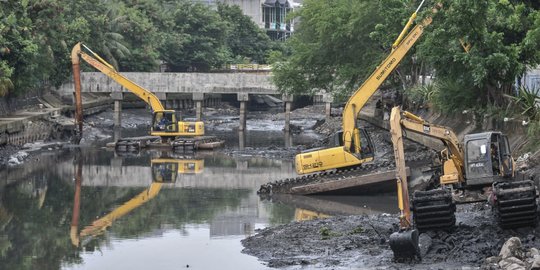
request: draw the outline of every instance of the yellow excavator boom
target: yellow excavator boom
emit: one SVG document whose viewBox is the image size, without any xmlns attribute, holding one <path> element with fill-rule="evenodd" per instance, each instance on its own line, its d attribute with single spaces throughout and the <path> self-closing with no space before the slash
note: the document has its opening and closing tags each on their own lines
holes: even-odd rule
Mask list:
<svg viewBox="0 0 540 270">
<path fill-rule="evenodd" d="M 356 126 L 356 120 L 360 111 L 365 105 L 369 99 L 397 66 L 420 37 L 423 34 L 424 28 L 431 24 L 433 18 L 429 17 L 425 18 L 422 22 L 414 27 L 401 42 L 399 42 L 402 38 L 406 29 L 410 27 L 411 20 L 416 17 L 416 12 L 411 15 L 409 22 L 405 27 L 393 46 L 393 50 L 379 66 L 375 70 L 370 76 L 351 96 L 344 108 L 342 124 L 343 130 L 343 140 L 345 149 L 356 153 L 360 152 L 361 147 L 360 140 L 358 136 L 358 132 L 355 132 Z M 350 149 L 354 140 L 354 149 Z M 438 10 L 435 8 L 434 13 Z"/>
<path fill-rule="evenodd" d="M 79 56 L 89 64 L 127 89 L 150 105 L 150 106 L 154 112 L 159 111 L 163 111 L 164 107 L 156 95 L 137 84 L 128 79 L 124 76 L 115 70 L 113 66 L 107 62 L 83 44 L 79 42 L 73 47 L 71 55 L 73 65 L 80 65 Z M 91 53 L 94 57 L 82 51 L 81 45 L 82 46 Z"/>
<path fill-rule="evenodd" d="M 181 136 L 185 137 L 204 136 L 204 123 L 201 121 L 190 122 L 182 121 L 177 121 L 177 116 L 175 110 L 166 110 L 159 99 L 155 94 L 132 81 L 127 78 L 114 69 L 114 67 L 82 43 L 77 43 L 73 48 L 71 54 L 74 78 L 75 90 L 76 112 L 75 114 L 78 127 L 79 136 L 82 132 L 82 108 L 80 70 L 80 58 L 98 70 L 124 87 L 129 91 L 144 101 L 151 107 L 153 114 L 152 124 L 150 134 L 154 136 L 159 136 L 163 138 L 175 138 Z"/>
</svg>

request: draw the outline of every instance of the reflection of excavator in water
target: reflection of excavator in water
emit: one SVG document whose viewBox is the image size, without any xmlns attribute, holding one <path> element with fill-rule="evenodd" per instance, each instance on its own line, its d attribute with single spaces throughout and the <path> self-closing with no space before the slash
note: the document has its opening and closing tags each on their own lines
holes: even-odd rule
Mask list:
<svg viewBox="0 0 540 270">
<path fill-rule="evenodd" d="M 158 159 L 154 159 L 151 161 L 151 165 L 153 180 L 155 182 L 175 182 L 178 174 L 197 174 L 202 172 L 204 168 L 204 159 L 185 159 L 163 158 Z"/>
<path fill-rule="evenodd" d="M 331 217 L 332 216 L 324 213 L 318 212 L 317 212 L 301 208 L 295 208 L 294 219 L 296 221 L 307 221 L 317 219 L 322 219 Z"/>
<path fill-rule="evenodd" d="M 340 169 L 350 167 L 354 167 L 366 162 L 372 161 L 374 157 L 374 149 L 370 138 L 365 130 L 358 127 L 356 121 L 360 111 L 369 99 L 397 66 L 411 48 L 421 36 L 425 27 L 432 23 L 432 18 L 428 17 L 418 24 L 407 34 L 413 24 L 419 10 L 423 4 L 423 0 L 420 5 L 410 18 L 408 22 L 393 45 L 392 51 L 370 76 L 351 96 L 345 106 L 343 112 L 342 132 L 337 134 L 336 142 L 339 146 L 331 148 L 316 150 L 299 154 L 295 157 L 295 166 L 298 174 L 319 173 L 327 170 Z M 435 13 L 438 7 L 432 10 Z"/>
<path fill-rule="evenodd" d="M 98 70 L 118 83 L 144 101 L 151 107 L 153 113 L 150 135 L 161 137 L 163 141 L 172 141 L 172 145 L 192 144 L 198 142 L 211 141 L 215 141 L 215 137 L 211 136 L 204 136 L 204 123 L 201 121 L 192 122 L 178 121 L 177 114 L 174 110 L 166 110 L 156 95 L 127 78 L 114 69 L 114 67 L 83 44 L 78 43 L 73 47 L 71 55 L 73 68 L 76 102 L 80 103 L 81 84 L 80 77 L 80 58 Z M 82 106 L 77 105 L 76 120 L 79 127 L 79 132 L 82 132 Z M 86 49 L 90 54 L 86 53 L 82 48 Z"/>
<path fill-rule="evenodd" d="M 178 174 L 197 174 L 202 172 L 204 168 L 204 159 L 183 159 L 163 158 L 151 159 L 152 183 L 148 188 L 106 215 L 92 222 L 92 224 L 82 229 L 80 233 L 77 233 L 78 227 L 80 200 L 81 185 L 82 179 L 81 164 L 78 166 L 76 176 L 76 185 L 72 223 L 70 233 L 71 240 L 73 245 L 78 247 L 80 244 L 80 239 L 86 240 L 102 234 L 112 225 L 114 221 L 124 216 L 152 199 L 158 195 L 163 185 L 175 183 L 177 178 Z"/>
<path fill-rule="evenodd" d="M 513 228 L 527 226 L 535 226 L 537 222 L 537 190 L 532 180 L 523 180 L 519 181 L 515 179 L 514 162 L 507 137 L 500 132 L 486 132 L 465 135 L 462 145 L 453 131 L 446 127 L 429 123 L 417 116 L 396 107 L 391 111 L 390 122 L 391 132 L 394 149 L 397 171 L 398 201 L 401 212 L 400 221 L 400 231 L 390 235 L 390 245 L 396 258 L 406 258 L 419 257 L 418 236 L 419 232 L 441 229 L 451 229 L 455 224 L 456 220 L 455 215 L 456 203 L 465 203 L 489 200 L 498 223 L 503 228 Z M 405 169 L 402 130 L 410 131 L 425 136 L 441 140 L 446 148 L 441 152 L 442 172 L 439 181 L 439 188 L 426 191 L 415 191 L 409 205 L 409 197 Z"/>
</svg>

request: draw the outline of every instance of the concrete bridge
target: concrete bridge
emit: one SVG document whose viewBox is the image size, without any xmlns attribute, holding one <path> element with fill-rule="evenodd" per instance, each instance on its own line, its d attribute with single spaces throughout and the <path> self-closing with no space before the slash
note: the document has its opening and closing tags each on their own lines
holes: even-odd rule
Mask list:
<svg viewBox="0 0 540 270">
<path fill-rule="evenodd" d="M 222 94 L 235 94 L 240 104 L 240 121 L 239 130 L 245 130 L 246 124 L 246 104 L 249 100 L 249 96 L 254 94 L 279 95 L 278 89 L 271 81 L 272 74 L 266 73 L 158 73 L 126 72 L 121 74 L 152 92 L 159 98 L 167 109 L 180 109 L 195 106 L 197 120 L 202 120 L 203 105 L 214 106 Z M 129 91 L 107 76 L 99 72 L 83 72 L 81 75 L 82 93 L 109 93 L 115 102 L 115 123 L 120 124 L 121 102 Z M 285 130 L 289 130 L 291 102 L 294 100 L 292 95 L 281 95 L 281 99 L 285 104 Z M 74 87 L 72 81 L 61 86 L 57 91 L 64 96 L 73 96 Z M 326 114 L 329 118 L 332 98 L 328 95 L 321 95 L 318 99 L 326 103 Z"/>
<path fill-rule="evenodd" d="M 133 72 L 125 72 L 121 73 L 130 80 L 151 91 L 159 97 L 165 99 L 165 94 L 263 94 L 279 94 L 277 88 L 271 81 L 271 75 L 267 73 L 263 74 L 251 73 L 155 73 Z M 87 92 L 98 93 L 129 92 L 113 80 L 100 72 L 82 72 L 81 77 L 82 91 Z M 74 90 L 73 82 L 69 82 L 61 86 L 58 91 L 64 94 L 71 94 Z"/>
</svg>

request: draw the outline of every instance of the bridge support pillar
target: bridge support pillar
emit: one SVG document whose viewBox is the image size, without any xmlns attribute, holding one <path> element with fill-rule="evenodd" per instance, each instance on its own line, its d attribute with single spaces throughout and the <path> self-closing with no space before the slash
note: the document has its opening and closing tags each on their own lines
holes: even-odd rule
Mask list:
<svg viewBox="0 0 540 270">
<path fill-rule="evenodd" d="M 290 118 L 291 108 L 291 104 L 293 100 L 293 95 L 289 95 L 286 94 L 282 95 L 282 99 L 285 103 L 285 124 L 284 129 L 286 132 L 290 131 Z"/>
<path fill-rule="evenodd" d="M 238 134 L 239 138 L 239 150 L 244 150 L 245 148 L 246 139 L 245 135 L 245 131 L 243 130 L 239 130 Z"/>
<path fill-rule="evenodd" d="M 285 148 L 289 148 L 292 147 L 292 137 L 290 131 L 286 130 L 284 136 L 284 140 Z"/>
<path fill-rule="evenodd" d="M 239 126 L 239 130 L 242 131 L 246 130 L 246 105 L 247 101 L 249 101 L 249 94 L 247 93 L 238 93 L 237 96 L 237 98 L 240 103 L 240 107 Z"/>
<path fill-rule="evenodd" d="M 193 93 L 192 97 L 195 102 L 196 110 L 196 119 L 197 121 L 201 121 L 202 117 L 202 104 L 204 100 L 204 93 Z"/>
<path fill-rule="evenodd" d="M 323 95 L 323 99 L 322 99 L 325 104 L 325 112 L 326 120 L 329 120 L 331 116 L 331 104 L 333 101 L 333 96 L 330 94 L 327 93 Z"/>
<path fill-rule="evenodd" d="M 114 139 L 115 141 L 120 138 L 121 120 L 122 103 L 123 97 L 123 93 L 121 92 L 111 92 L 111 97 L 114 101 L 114 111 L 113 115 L 114 129 Z"/>
</svg>

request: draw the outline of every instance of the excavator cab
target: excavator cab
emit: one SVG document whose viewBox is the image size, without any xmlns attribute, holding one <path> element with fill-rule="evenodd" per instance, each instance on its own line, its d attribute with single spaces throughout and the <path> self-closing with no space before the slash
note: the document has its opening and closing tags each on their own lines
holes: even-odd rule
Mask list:
<svg viewBox="0 0 540 270">
<path fill-rule="evenodd" d="M 156 136 L 167 137 L 188 136 L 204 136 L 204 123 L 200 121 L 191 122 L 179 121 L 174 110 L 164 110 L 162 111 L 155 111 L 153 117 L 151 129 L 151 135 Z"/>
<path fill-rule="evenodd" d="M 157 132 L 164 133 L 174 133 L 178 132 L 178 123 L 175 112 L 171 110 L 172 111 L 158 111 L 154 112 L 153 117 L 151 133 Z"/>
<path fill-rule="evenodd" d="M 464 139 L 465 151 L 465 164 L 467 179 L 467 185 L 481 185 L 490 184 L 503 178 L 513 176 L 513 160 L 510 153 L 510 149 L 507 137 L 498 132 L 486 132 L 466 135 Z"/>
<path fill-rule="evenodd" d="M 368 132 L 363 128 L 358 128 L 358 132 L 360 133 L 360 152 L 354 154 L 359 155 L 360 160 L 361 159 L 372 158 L 374 157 L 374 146 L 372 142 L 371 138 Z M 342 146 L 344 145 L 343 140 L 343 131 L 339 131 L 333 135 L 333 145 L 331 146 Z M 351 149 L 355 149 L 355 144 L 354 139 L 351 145 Z"/>
</svg>

